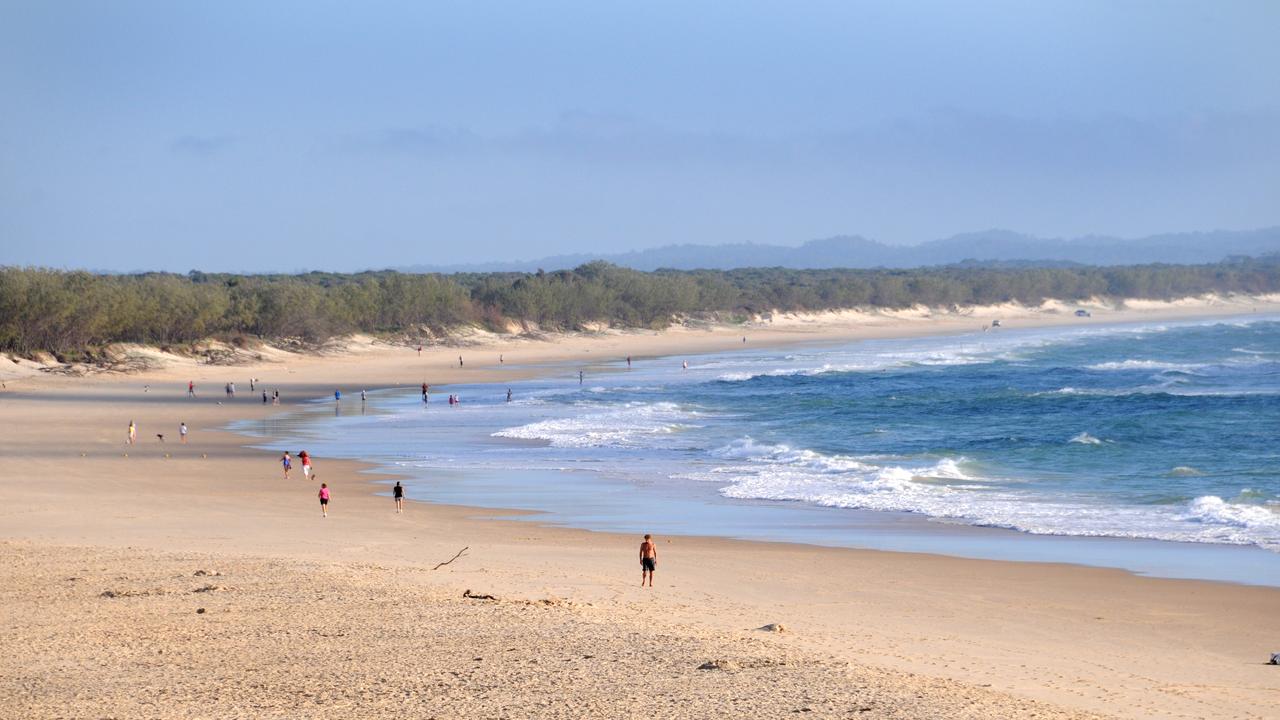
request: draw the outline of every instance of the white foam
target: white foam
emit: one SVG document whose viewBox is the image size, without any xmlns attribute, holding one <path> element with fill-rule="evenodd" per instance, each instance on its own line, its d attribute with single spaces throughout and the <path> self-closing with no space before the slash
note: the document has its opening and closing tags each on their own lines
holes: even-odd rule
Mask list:
<svg viewBox="0 0 1280 720">
<path fill-rule="evenodd" d="M 717 379 L 726 382 L 741 382 L 763 377 L 811 377 L 829 373 L 856 372 L 865 372 L 877 370 L 889 367 L 887 363 L 826 363 L 813 367 L 777 368 L 755 372 L 742 371 L 730 372 L 720 375 Z"/>
<path fill-rule="evenodd" d="M 859 458 L 843 455 L 827 455 L 806 449 L 796 450 L 785 444 L 771 444 L 757 443 L 748 437 L 736 441 L 727 446 L 711 451 L 712 456 L 728 459 L 737 459 L 803 467 L 818 472 L 856 472 L 873 469 Z"/>
<path fill-rule="evenodd" d="M 492 432 L 491 437 L 545 441 L 554 447 L 569 448 L 598 447 L 636 447 L 646 438 L 672 434 L 694 426 L 689 422 L 697 416 L 696 412 L 684 410 L 674 403 L 661 402 L 657 403 L 629 403 L 602 411 L 588 412 L 579 415 L 549 419 Z"/>
<path fill-rule="evenodd" d="M 739 463 L 688 476 L 698 480 L 726 483 L 719 492 L 729 498 L 797 501 L 829 507 L 918 513 L 934 518 L 1040 534 L 1135 538 L 1254 545 L 1280 551 L 1280 506 L 1274 504 L 1232 503 L 1213 496 L 1200 497 L 1184 506 L 1150 505 L 1105 505 L 1088 499 L 1062 496 L 1052 499 L 1019 490 L 1008 481 L 977 477 L 964 458 L 943 458 L 931 464 L 875 464 L 865 457 L 832 456 L 782 445 L 759 444 L 745 438 L 716 452 L 719 456 Z"/>
<path fill-rule="evenodd" d="M 938 339 L 887 342 L 871 341 L 859 344 L 856 348 L 836 354 L 789 354 L 781 357 L 784 366 L 757 370 L 752 365 L 778 362 L 777 358 L 755 358 L 737 362 L 720 360 L 697 367 L 724 370 L 717 379 L 727 382 L 740 382 L 762 377 L 808 376 L 841 372 L 870 372 L 896 368 L 971 365 L 1018 360 L 1025 351 L 1053 347 L 1069 346 L 1101 337 L 1136 336 L 1167 332 L 1169 325 L 1087 327 L 1068 331 L 1060 328 L 998 336 L 983 336 L 980 340 L 948 338 L 944 347 L 938 347 Z M 1089 365 L 1089 369 L 1103 371 L 1143 370 L 1192 372 L 1203 365 L 1146 359 L 1130 359 Z M 1192 321 L 1179 324 L 1175 327 L 1206 326 L 1221 324 L 1217 321 Z"/>
<path fill-rule="evenodd" d="M 1264 505 L 1230 503 L 1217 496 L 1208 495 L 1195 498 L 1188 506 L 1184 518 L 1206 524 L 1251 530 L 1269 531 L 1280 538 L 1280 511 Z"/>
<path fill-rule="evenodd" d="M 1213 390 L 1177 387 L 1182 383 L 1168 382 L 1162 384 L 1124 389 L 1084 389 L 1067 386 L 1056 390 L 1032 393 L 1032 397 L 1062 396 L 1124 397 L 1162 394 L 1183 397 L 1238 397 L 1271 396 L 1280 394 L 1280 390 L 1261 389 L 1251 390 L 1234 389 L 1230 390 Z"/>
<path fill-rule="evenodd" d="M 948 346 L 938 347 L 938 339 L 885 342 L 871 341 L 843 351 L 810 355 L 792 354 L 780 358 L 772 357 L 746 358 L 738 362 L 720 361 L 698 366 L 703 368 L 723 370 L 716 379 L 726 382 L 740 382 L 762 377 L 815 376 L 830 373 L 872 372 L 897 368 L 975 365 L 1017 359 L 1016 351 L 1056 343 L 1057 338 L 1011 336 L 1006 338 L 985 338 L 980 342 L 962 342 L 956 345 L 954 337 L 946 339 Z M 774 367 L 759 367 L 768 364 Z"/>
<path fill-rule="evenodd" d="M 1102 440 L 1093 436 L 1086 432 L 1082 432 L 1069 439 L 1068 442 L 1072 443 L 1094 445 L 1102 444 Z"/>
<path fill-rule="evenodd" d="M 1116 370 L 1114 371 L 1137 370 L 1180 371 L 1190 372 L 1203 368 L 1205 364 L 1193 363 L 1182 363 L 1145 359 L 1128 359 L 1121 361 L 1106 362 L 1085 366 L 1089 370 L 1101 371 Z"/>
</svg>

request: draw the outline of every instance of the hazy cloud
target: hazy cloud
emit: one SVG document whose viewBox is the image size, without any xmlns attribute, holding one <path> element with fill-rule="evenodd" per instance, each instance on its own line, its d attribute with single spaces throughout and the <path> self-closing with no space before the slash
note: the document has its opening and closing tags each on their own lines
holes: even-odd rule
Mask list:
<svg viewBox="0 0 1280 720">
<path fill-rule="evenodd" d="M 779 3 L 592 3 L 575 0 L 547 4 L 413 3 L 352 5 L 279 2 L 161 3 L 118 0 L 63 9 L 56 3 L 0 4 L 0 263 L 218 269 L 315 267 L 335 268 L 461 262 L 591 251 L 616 252 L 675 243 L 797 243 L 815 237 L 857 233 L 889 242 L 916 242 L 994 226 L 1044 236 L 1140 236 L 1179 230 L 1264 227 L 1280 222 L 1280 2 L 1159 3 L 1104 0 Z"/>
<path fill-rule="evenodd" d="M 849 171 L 890 166 L 908 169 L 950 168 L 970 172 L 1107 172 L 1134 173 L 1205 170 L 1243 166 L 1269 166 L 1280 160 L 1280 112 L 1181 115 L 1142 119 L 1112 115 L 1043 119 L 969 113 L 953 110 L 897 119 L 844 132 L 795 134 L 776 137 L 754 137 L 729 133 L 683 132 L 627 117 L 579 113 L 563 116 L 558 122 L 513 133 L 482 135 L 469 130 L 434 127 L 388 129 L 345 144 L 349 147 L 380 153 L 419 155 L 436 153 L 454 156 L 537 156 L 561 162 L 616 163 L 645 167 L 695 164 L 728 169 L 748 165 Z"/>
<path fill-rule="evenodd" d="M 175 139 L 170 143 L 169 148 L 173 153 L 200 156 L 210 156 L 226 151 L 238 142 L 237 138 L 227 135 L 208 136 L 184 135 Z"/>
</svg>

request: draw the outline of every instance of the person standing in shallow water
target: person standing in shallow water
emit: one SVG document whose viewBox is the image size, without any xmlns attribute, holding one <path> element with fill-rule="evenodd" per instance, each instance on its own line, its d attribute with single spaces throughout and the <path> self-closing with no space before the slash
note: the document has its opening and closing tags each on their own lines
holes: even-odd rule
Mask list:
<svg viewBox="0 0 1280 720">
<path fill-rule="evenodd" d="M 650 534 L 645 534 L 644 539 L 640 546 L 639 553 L 640 562 L 642 569 L 642 577 L 641 586 L 645 586 L 645 580 L 647 575 L 649 587 L 653 587 L 653 576 L 656 569 L 657 559 L 657 555 L 656 546 L 653 542 Z"/>
<path fill-rule="evenodd" d="M 404 492 L 404 488 L 398 480 L 393 489 L 393 496 L 395 503 L 396 511 L 398 514 L 403 512 Z"/>
</svg>

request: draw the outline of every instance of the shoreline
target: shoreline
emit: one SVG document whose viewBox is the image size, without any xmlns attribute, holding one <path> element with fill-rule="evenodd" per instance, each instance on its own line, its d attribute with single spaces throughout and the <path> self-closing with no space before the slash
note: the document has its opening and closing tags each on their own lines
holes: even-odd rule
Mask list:
<svg viewBox="0 0 1280 720">
<path fill-rule="evenodd" d="M 481 504 L 451 500 L 449 491 L 432 490 L 429 498 L 413 497 L 416 481 L 428 487 L 438 484 L 425 476 L 445 477 L 447 486 L 466 486 L 466 479 L 481 474 L 476 469 L 398 469 L 384 461 L 367 455 L 337 456 L 362 468 L 360 474 L 370 479 L 370 493 L 389 498 L 391 482 L 406 481 L 412 503 L 447 507 L 478 519 L 514 520 L 549 529 L 563 529 L 628 537 L 645 529 L 683 538 L 714 538 L 736 542 L 793 545 L 815 548 L 930 555 L 958 559 L 1041 564 L 1122 571 L 1137 577 L 1219 583 L 1252 587 L 1280 588 L 1280 554 L 1254 545 L 1170 540 L 1157 538 L 1034 533 L 999 526 L 975 524 L 910 512 L 827 507 L 788 501 L 719 499 L 718 509 L 741 519 L 729 524 L 742 527 L 748 519 L 761 524 L 748 531 L 726 530 L 723 524 L 693 533 L 684 526 L 671 531 L 647 522 L 624 530 L 616 520 L 589 522 L 555 508 L 522 506 L 513 498 Z M 554 492 L 558 477 L 593 475 L 595 470 L 538 470 L 505 472 Z M 810 539 L 772 535 L 766 526 L 786 526 L 788 519 L 829 529 L 825 534 L 818 530 Z M 584 481 L 590 490 L 612 494 L 630 483 L 601 477 L 599 481 Z M 300 408 L 292 414 L 305 424 L 326 422 L 314 408 Z M 238 433 L 251 440 L 248 446 L 265 451 L 271 441 L 255 433 Z"/>
<path fill-rule="evenodd" d="M 1258 640 L 1280 631 L 1272 615 L 1280 590 L 1203 581 L 1168 580 L 1097 568 L 700 537 L 672 536 L 660 547 L 675 565 L 657 578 L 671 608 L 662 619 L 690 631 L 719 633 L 781 621 L 797 629 L 777 643 L 899 673 L 922 673 L 1087 711 L 1143 713 L 1248 712 L 1280 698 L 1265 669 L 1240 675 L 1238 663 L 1266 659 Z M 269 451 L 252 450 L 239 435 L 213 429 L 239 417 L 270 424 L 305 391 L 324 397 L 334 378 L 368 364 L 369 388 L 411 386 L 414 382 L 386 382 L 403 371 L 401 351 L 393 358 L 310 358 L 296 364 L 282 409 L 248 402 L 186 404 L 176 386 L 139 399 L 137 384 L 178 380 L 181 371 L 107 379 L 42 378 L 30 390 L 0 394 L 0 414 L 15 441 L 4 457 L 5 541 L 51 546 L 150 548 L 176 552 L 211 552 L 231 558 L 262 555 L 301 562 L 368 562 L 417 567 L 445 560 L 470 539 L 472 563 L 430 579 L 454 590 L 463 586 L 528 600 L 564 598 L 626 615 L 653 601 L 636 592 L 626 559 L 633 550 L 630 536 L 560 528 L 510 518 L 510 513 L 423 502 L 391 524 L 369 464 L 323 459 L 317 466 L 335 489 L 335 512 L 322 527 L 306 485 L 295 478 L 283 486 Z M 192 416 L 192 446 L 143 444 L 128 458 L 115 455 L 123 438 L 119 417 L 137 411 L 146 431 L 178 411 Z M 472 383 L 485 374 L 512 380 L 529 368 L 443 371 L 455 348 L 432 349 L 428 362 L 439 375 Z M 560 347 L 561 363 L 616 349 L 617 335 Z M 686 352 L 699 345 L 736 346 L 738 327 L 707 337 L 665 338 Z M 62 439 L 81 433 L 92 456 L 83 458 Z M 206 373 L 245 374 L 245 368 L 197 366 Z M 1203 649 L 1194 659 L 1177 652 L 1189 644 Z M 795 342 L 813 342 L 815 333 L 794 333 Z M 1046 641 L 1054 646 L 1053 658 L 1042 657 Z M 339 538 L 325 528 L 347 527 Z M 553 363 L 554 347 L 539 360 Z M 940 608 L 930 598 L 948 598 Z"/>
<path fill-rule="evenodd" d="M 344 440 L 326 415 L 332 403 L 322 398 L 291 416 L 308 442 L 292 438 L 291 443 L 321 449 L 324 454 L 364 462 L 372 469 L 406 481 L 413 499 L 453 506 L 479 513 L 515 512 L 536 525 L 620 534 L 648 531 L 692 537 L 715 537 L 752 542 L 778 542 L 820 547 L 934 554 L 959 558 L 1048 563 L 1118 569 L 1147 577 L 1199 580 L 1268 587 L 1280 587 L 1280 555 L 1259 545 L 1138 536 L 1039 532 L 899 510 L 873 510 L 815 505 L 793 501 L 736 499 L 705 492 L 696 484 L 691 488 L 666 488 L 656 497 L 629 481 L 598 474 L 590 467 L 568 470 L 510 468 L 502 473 L 504 481 L 482 479 L 485 471 L 464 465 L 455 468 L 443 457 L 425 465 L 403 468 L 376 439 L 372 448 Z M 408 389 L 379 389 L 368 405 L 372 415 L 390 413 L 409 418 L 415 414 Z M 616 511 L 630 499 L 638 506 L 660 497 L 663 505 L 662 520 Z M 425 443 L 468 443 L 509 422 L 528 422 L 527 417 L 486 428 L 478 435 L 414 437 Z M 597 368 L 592 381 L 607 387 L 630 378 L 629 368 Z M 472 382 L 447 388 L 470 394 L 501 395 L 502 384 Z M 571 377 L 577 369 L 569 363 L 550 363 L 538 367 L 544 374 Z M 577 509 L 564 498 L 613 497 L 605 506 Z M 498 439 L 502 445 L 542 447 L 546 441 Z M 259 448 L 281 441 L 249 430 Z M 735 353 L 689 356 L 690 360 L 715 361 Z M 699 513 L 693 506 L 715 502 L 716 513 Z M 813 349 L 839 341 L 829 340 L 800 346 Z M 1120 329 L 1126 325 L 1109 322 L 1098 329 Z M 1280 319 L 1280 315 L 1250 315 L 1246 318 Z M 523 493 L 521 486 L 539 487 L 537 494 Z M 551 386 L 520 387 L 517 394 Z M 650 373 L 635 382 L 653 381 Z"/>
</svg>

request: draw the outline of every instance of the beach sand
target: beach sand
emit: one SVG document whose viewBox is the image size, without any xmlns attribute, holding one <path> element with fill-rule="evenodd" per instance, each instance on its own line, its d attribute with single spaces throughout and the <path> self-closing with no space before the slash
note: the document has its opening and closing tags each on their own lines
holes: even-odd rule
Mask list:
<svg viewBox="0 0 1280 720">
<path fill-rule="evenodd" d="M 13 365 L 0 396 L 0 648 L 0 717 L 791 717 L 1277 717 L 1280 669 L 1262 664 L 1280 645 L 1280 589 L 1145 578 L 1114 570 L 688 537 L 661 537 L 657 588 L 640 589 L 636 538 L 495 519 L 499 512 L 413 503 L 399 516 L 358 463 L 316 459 L 316 473 L 334 489 L 329 519 L 321 518 L 314 482 L 282 479 L 275 453 L 244 448 L 246 438 L 217 429 L 236 419 L 262 419 L 341 386 L 349 404 L 363 388 L 513 380 L 538 372 L 540 363 L 673 355 L 749 346 L 975 330 L 980 314 L 917 315 L 854 323 L 848 315 L 774 320 L 770 325 L 567 336 L 532 341 L 480 336 L 465 347 L 404 348 L 365 342 L 305 356 L 271 352 L 268 362 L 231 368 L 164 356 L 145 372 L 67 377 Z M 1171 305 L 1095 313 L 1095 323 L 1253 311 L 1253 301 Z M 1061 314 L 999 311 L 1006 325 L 1075 322 Z M 249 376 L 281 390 L 286 407 L 265 406 L 247 390 Z M 129 420 L 139 423 L 139 445 L 124 445 Z M 222 383 L 235 379 L 241 397 L 224 399 Z M 177 422 L 191 426 L 190 444 L 177 443 Z M 184 397 L 188 379 L 195 379 L 200 398 Z M 465 589 L 497 600 L 467 600 Z M 465 546 L 466 554 L 433 571 Z"/>
</svg>

